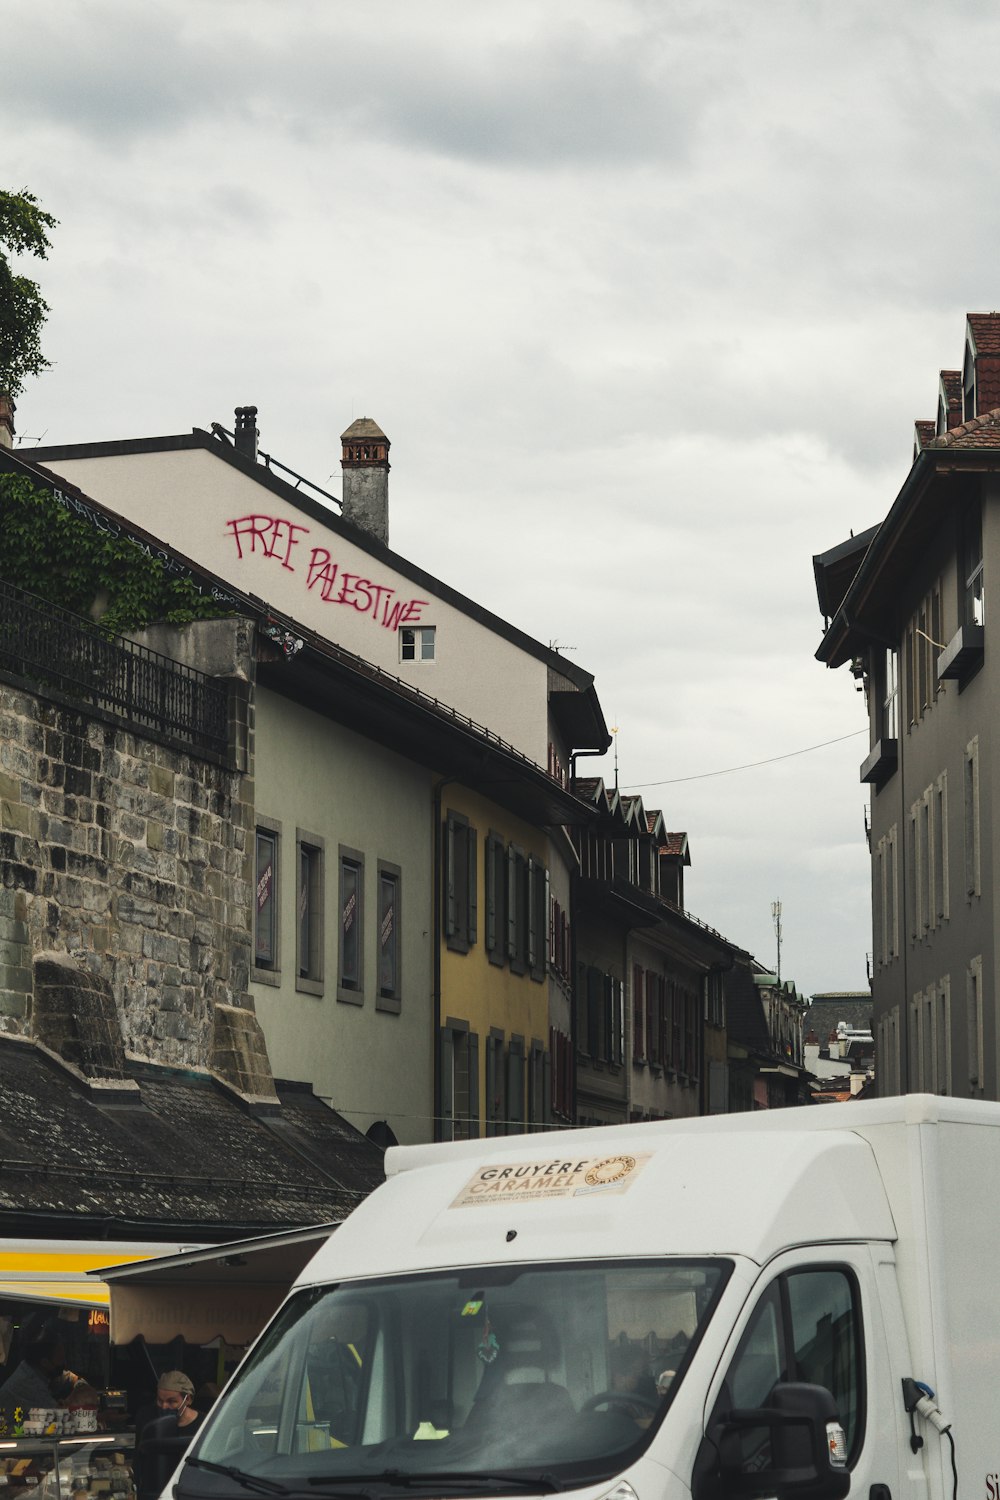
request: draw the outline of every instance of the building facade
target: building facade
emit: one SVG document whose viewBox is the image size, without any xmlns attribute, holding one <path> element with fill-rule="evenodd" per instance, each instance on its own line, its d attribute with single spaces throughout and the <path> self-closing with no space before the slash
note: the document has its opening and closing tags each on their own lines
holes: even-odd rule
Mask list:
<svg viewBox="0 0 1000 1500">
<path fill-rule="evenodd" d="M 872 1008 L 876 1046 L 876 1084 L 879 1094 L 920 1091 L 997 1099 L 1000 1086 L 1000 1040 L 996 1008 L 997 940 L 995 877 L 998 865 L 996 705 L 1000 688 L 1000 658 L 988 648 L 987 584 L 1000 563 L 1000 314 L 969 314 L 961 369 L 940 372 L 936 420 L 917 423 L 914 459 L 909 473 L 882 525 L 814 558 L 819 602 L 826 621 L 818 658 L 830 667 L 848 666 L 865 692 L 871 745 L 859 773 L 871 790 L 870 845 L 872 866 Z"/>
</svg>

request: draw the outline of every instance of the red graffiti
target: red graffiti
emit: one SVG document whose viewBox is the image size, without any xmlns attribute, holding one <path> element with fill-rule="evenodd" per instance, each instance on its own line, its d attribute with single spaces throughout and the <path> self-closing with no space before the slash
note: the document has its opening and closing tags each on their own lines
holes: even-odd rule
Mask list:
<svg viewBox="0 0 1000 1500">
<path fill-rule="evenodd" d="M 305 581 L 306 590 L 318 594 L 322 602 L 347 606 L 370 618 L 384 628 L 395 631 L 401 626 L 420 622 L 428 599 L 398 599 L 395 588 L 343 570 L 326 547 L 313 547 L 310 552 Z M 292 572 L 297 571 L 291 559 L 292 549 L 300 542 L 297 533 L 309 533 L 308 527 L 292 523 L 282 518 L 258 514 L 252 514 L 226 522 L 236 543 L 239 559 L 259 551 L 268 558 L 277 557 L 283 567 Z"/>
<path fill-rule="evenodd" d="M 245 546 L 251 555 L 260 550 L 267 558 L 278 557 L 282 566 L 290 571 L 295 571 L 290 559 L 292 548 L 297 545 L 299 539 L 296 533 L 308 533 L 310 528 L 292 523 L 282 518 L 258 514 L 252 514 L 226 522 L 237 544 L 239 559 L 245 556 Z"/>
</svg>

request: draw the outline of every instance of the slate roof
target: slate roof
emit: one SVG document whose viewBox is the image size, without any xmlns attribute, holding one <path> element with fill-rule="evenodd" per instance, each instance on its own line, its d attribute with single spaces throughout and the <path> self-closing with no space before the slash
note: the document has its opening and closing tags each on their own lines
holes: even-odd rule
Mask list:
<svg viewBox="0 0 1000 1500">
<path fill-rule="evenodd" d="M 961 449 L 1000 448 L 1000 406 L 957 426 L 935 439 L 928 446 L 933 449 L 957 447 Z"/>
<path fill-rule="evenodd" d="M 730 1039 L 743 1045 L 759 1055 L 769 1055 L 773 1049 L 759 992 L 751 972 L 744 965 L 737 965 L 725 978 L 725 995 L 727 1028 Z"/>
<path fill-rule="evenodd" d="M 67 1235 L 122 1238 L 139 1230 L 149 1238 L 175 1239 L 179 1235 L 210 1240 L 342 1219 L 383 1179 L 382 1152 L 303 1086 L 277 1084 L 279 1110 L 255 1113 L 210 1077 L 146 1064 L 129 1068 L 137 1090 L 89 1088 L 43 1049 L 29 1042 L 0 1038 L 0 1223 L 8 1235 Z"/>
</svg>

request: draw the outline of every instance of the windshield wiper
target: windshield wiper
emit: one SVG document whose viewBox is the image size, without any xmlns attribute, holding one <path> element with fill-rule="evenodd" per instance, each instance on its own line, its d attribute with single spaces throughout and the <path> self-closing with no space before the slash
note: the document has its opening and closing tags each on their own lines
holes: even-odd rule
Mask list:
<svg viewBox="0 0 1000 1500">
<path fill-rule="evenodd" d="M 236 1467 L 218 1463 L 197 1457 L 187 1457 L 185 1461 L 188 1465 L 223 1474 L 233 1479 L 243 1487 L 264 1494 L 285 1496 L 293 1493 L 288 1487 L 280 1483 L 250 1474 Z"/>
<path fill-rule="evenodd" d="M 516 1490 L 547 1494 L 563 1490 L 563 1485 L 549 1472 L 523 1473 L 449 1470 L 431 1471 L 388 1469 L 378 1473 L 366 1474 L 363 1482 L 365 1486 L 386 1485 L 414 1490 L 427 1487 L 437 1494 L 445 1487 L 456 1487 L 464 1493 L 483 1493 L 494 1495 Z M 307 1478 L 306 1483 L 311 1486 L 338 1486 L 349 1481 L 319 1476 Z"/>
</svg>

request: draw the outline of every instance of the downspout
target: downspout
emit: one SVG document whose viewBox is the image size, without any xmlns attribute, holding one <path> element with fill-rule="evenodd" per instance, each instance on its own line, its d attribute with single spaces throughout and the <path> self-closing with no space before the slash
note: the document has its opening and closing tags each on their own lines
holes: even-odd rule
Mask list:
<svg viewBox="0 0 1000 1500">
<path fill-rule="evenodd" d="M 432 1054 L 433 1100 L 432 1140 L 436 1141 L 442 1139 L 440 1132 L 443 1124 L 442 1111 L 441 1037 L 441 959 L 443 846 L 442 831 L 442 794 L 444 789 L 453 782 L 455 778 L 445 778 L 435 784 L 432 797 L 432 879 L 433 883 L 432 912 Z"/>
</svg>

